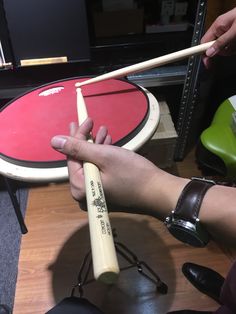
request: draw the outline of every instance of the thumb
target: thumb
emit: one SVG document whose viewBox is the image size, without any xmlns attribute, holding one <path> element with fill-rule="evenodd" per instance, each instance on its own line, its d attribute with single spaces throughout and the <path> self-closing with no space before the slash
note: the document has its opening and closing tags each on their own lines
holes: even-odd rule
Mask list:
<svg viewBox="0 0 236 314">
<path fill-rule="evenodd" d="M 63 136 L 57 135 L 59 136 L 54 136 L 51 140 L 51 145 L 54 149 L 58 151 L 63 152 L 63 149 L 65 144 L 69 138 L 68 136 Z"/>
<path fill-rule="evenodd" d="M 89 162 L 94 163 L 101 158 L 103 153 L 102 152 L 101 145 L 96 144 L 92 143 L 88 143 L 87 141 L 82 140 L 78 140 L 78 138 L 71 137 L 67 136 L 54 136 L 51 141 L 51 144 L 54 149 L 62 153 L 75 160 L 81 161 L 85 161 Z M 96 155 L 96 159 L 95 161 L 95 157 Z"/>
<path fill-rule="evenodd" d="M 212 57 L 218 54 L 224 53 L 224 51 L 228 46 L 232 41 L 233 43 L 234 37 L 234 32 L 232 28 L 218 38 L 212 46 L 206 51 L 206 55 L 209 57 Z"/>
</svg>

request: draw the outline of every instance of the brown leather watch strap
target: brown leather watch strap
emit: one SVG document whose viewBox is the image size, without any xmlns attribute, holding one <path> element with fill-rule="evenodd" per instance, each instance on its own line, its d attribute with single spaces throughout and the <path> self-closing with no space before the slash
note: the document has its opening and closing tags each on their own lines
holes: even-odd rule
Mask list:
<svg viewBox="0 0 236 314">
<path fill-rule="evenodd" d="M 174 212 L 174 215 L 185 220 L 195 223 L 195 222 L 198 217 L 199 212 L 202 202 L 203 199 L 208 189 L 214 185 L 214 181 L 206 181 L 202 179 L 197 179 L 195 178 L 190 181 L 184 188 L 178 200 L 176 208 Z"/>
</svg>

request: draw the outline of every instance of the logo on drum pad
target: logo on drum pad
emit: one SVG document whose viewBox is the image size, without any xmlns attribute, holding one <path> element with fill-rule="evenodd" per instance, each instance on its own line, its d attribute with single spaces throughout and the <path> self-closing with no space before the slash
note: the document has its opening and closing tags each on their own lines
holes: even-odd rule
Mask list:
<svg viewBox="0 0 236 314">
<path fill-rule="evenodd" d="M 64 88 L 65 87 L 59 86 L 61 87 L 56 87 L 45 90 L 40 93 L 39 92 L 39 96 L 49 96 L 51 95 L 60 93 Z"/>
</svg>

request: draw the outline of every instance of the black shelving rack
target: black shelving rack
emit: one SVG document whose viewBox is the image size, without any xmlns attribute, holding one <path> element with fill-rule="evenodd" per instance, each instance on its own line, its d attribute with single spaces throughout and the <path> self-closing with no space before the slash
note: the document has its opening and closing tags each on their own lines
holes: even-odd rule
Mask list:
<svg viewBox="0 0 236 314">
<path fill-rule="evenodd" d="M 177 121 L 176 130 L 178 135 L 176 147 L 175 152 L 175 160 L 179 161 L 183 159 L 185 156 L 191 130 L 193 124 L 194 114 L 198 101 L 199 97 L 200 85 L 199 75 L 201 63 L 201 56 L 197 55 L 189 57 L 187 68 L 183 91 L 179 109 L 179 113 Z M 198 3 L 193 34 L 192 39 L 192 46 L 198 45 L 203 35 L 204 30 L 205 20 L 207 5 L 207 0 L 199 0 Z"/>
</svg>

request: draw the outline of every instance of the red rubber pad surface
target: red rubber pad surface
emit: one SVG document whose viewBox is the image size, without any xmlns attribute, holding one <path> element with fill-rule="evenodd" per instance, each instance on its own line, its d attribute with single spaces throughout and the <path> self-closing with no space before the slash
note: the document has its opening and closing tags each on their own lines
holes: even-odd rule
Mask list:
<svg viewBox="0 0 236 314">
<path fill-rule="evenodd" d="M 69 124 L 73 121 L 77 122 L 76 93 L 75 83 L 83 79 L 69 79 L 48 84 L 27 93 L 23 95 L 6 105 L 0 113 L 0 154 L 16 160 L 34 162 L 51 162 L 55 161 L 66 160 L 65 156 L 52 149 L 50 143 L 52 137 L 56 135 L 69 135 Z M 112 137 L 114 143 L 118 142 L 132 133 L 145 118 L 148 111 L 148 100 L 144 92 L 135 85 L 125 81 L 119 80 L 109 80 L 98 83 L 89 85 L 82 87 L 82 91 L 89 115 L 94 121 L 94 135 L 101 125 L 106 125 Z"/>
</svg>

